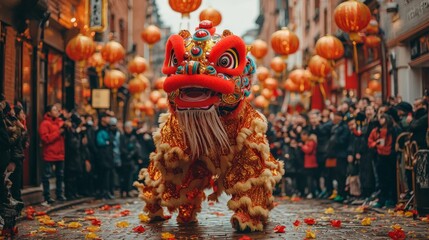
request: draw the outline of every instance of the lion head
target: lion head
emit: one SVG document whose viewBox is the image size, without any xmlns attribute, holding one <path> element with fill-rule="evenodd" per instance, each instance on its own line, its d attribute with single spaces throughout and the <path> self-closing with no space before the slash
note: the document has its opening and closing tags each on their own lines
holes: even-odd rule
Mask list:
<svg viewBox="0 0 429 240">
<path fill-rule="evenodd" d="M 185 135 L 188 144 L 194 157 L 210 154 L 210 150 L 217 149 L 225 153 L 230 151 L 229 137 L 220 118 L 236 109 L 244 98 L 250 94 L 251 76 L 255 71 L 255 64 L 253 60 L 247 57 L 247 48 L 243 40 L 226 29 L 221 35 L 215 33 L 215 29 L 210 21 L 202 21 L 192 36 L 188 30 L 182 30 L 179 34 L 171 35 L 167 42 L 165 58 L 162 72 L 167 75 L 164 84 L 164 89 L 168 94 L 170 109 L 177 117 Z"/>
</svg>

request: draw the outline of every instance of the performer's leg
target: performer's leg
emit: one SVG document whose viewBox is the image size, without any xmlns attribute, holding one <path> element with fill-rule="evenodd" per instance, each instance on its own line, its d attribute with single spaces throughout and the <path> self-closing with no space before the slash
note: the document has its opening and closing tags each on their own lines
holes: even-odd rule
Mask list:
<svg viewBox="0 0 429 240">
<path fill-rule="evenodd" d="M 227 193 L 232 195 L 232 199 L 228 203 L 228 207 L 235 212 L 231 219 L 232 226 L 239 231 L 251 230 L 252 231 L 262 231 L 264 226 L 267 222 L 269 210 L 273 208 L 273 200 L 272 191 L 276 183 L 281 179 L 282 167 L 271 155 L 265 155 L 255 149 L 245 146 L 241 151 L 237 153 L 230 167 L 225 174 L 224 182 L 225 188 Z M 266 160 L 263 160 L 263 155 L 265 156 Z M 277 167 L 273 169 L 267 166 L 273 167 Z"/>
</svg>

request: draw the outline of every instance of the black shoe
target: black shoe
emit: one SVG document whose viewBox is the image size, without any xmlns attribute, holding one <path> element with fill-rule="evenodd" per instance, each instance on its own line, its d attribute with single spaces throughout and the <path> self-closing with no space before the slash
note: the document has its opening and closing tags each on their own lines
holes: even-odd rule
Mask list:
<svg viewBox="0 0 429 240">
<path fill-rule="evenodd" d="M 72 201 L 70 200 L 75 200 L 76 198 L 72 195 L 66 195 L 65 199 L 66 197 L 66 199 Z"/>
<path fill-rule="evenodd" d="M 51 204 L 55 202 L 55 200 L 50 197 L 46 198 L 45 197 L 45 201 L 49 204 Z"/>
<path fill-rule="evenodd" d="M 58 196 L 57 199 L 59 201 L 67 201 L 66 197 L 62 196 Z"/>
</svg>

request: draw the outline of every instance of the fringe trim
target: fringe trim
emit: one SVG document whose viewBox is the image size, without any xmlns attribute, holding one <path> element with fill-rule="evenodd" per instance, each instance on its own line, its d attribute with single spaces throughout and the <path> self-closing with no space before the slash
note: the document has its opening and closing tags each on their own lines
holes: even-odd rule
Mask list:
<svg viewBox="0 0 429 240">
<path fill-rule="evenodd" d="M 227 205 L 230 209 L 234 211 L 242 207 L 242 206 L 247 207 L 247 211 L 250 215 L 255 217 L 257 216 L 261 216 L 265 219 L 267 219 L 269 214 L 269 209 L 267 209 L 261 206 L 252 206 L 252 201 L 249 197 L 245 196 L 242 196 L 238 201 L 232 200 L 232 199 L 228 201 Z M 269 197 L 268 201 L 272 200 Z"/>
</svg>

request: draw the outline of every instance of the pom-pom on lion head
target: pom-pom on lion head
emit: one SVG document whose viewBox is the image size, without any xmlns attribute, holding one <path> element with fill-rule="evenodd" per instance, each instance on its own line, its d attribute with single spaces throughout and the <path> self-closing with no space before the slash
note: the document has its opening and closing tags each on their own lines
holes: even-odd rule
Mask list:
<svg viewBox="0 0 429 240">
<path fill-rule="evenodd" d="M 173 111 L 197 109 L 201 110 L 208 109 L 212 106 L 222 111 L 235 108 L 242 99 L 250 94 L 251 76 L 255 71 L 255 65 L 253 60 L 247 57 L 247 49 L 243 40 L 239 37 L 234 35 L 229 31 L 225 30 L 222 35 L 216 34 L 215 29 L 210 21 L 205 20 L 201 22 L 193 35 L 188 30 L 183 30 L 177 35 L 172 35 L 168 40 L 166 46 L 166 53 L 163 68 L 163 73 L 167 75 L 164 85 L 164 90 L 169 94 L 169 101 Z"/>
</svg>

